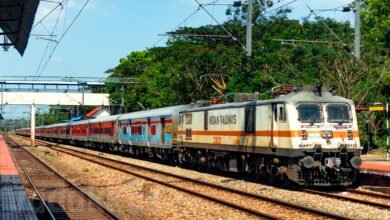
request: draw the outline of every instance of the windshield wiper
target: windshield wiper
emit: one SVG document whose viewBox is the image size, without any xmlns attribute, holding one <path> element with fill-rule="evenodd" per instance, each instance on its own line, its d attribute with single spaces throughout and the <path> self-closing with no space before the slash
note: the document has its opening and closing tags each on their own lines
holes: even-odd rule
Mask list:
<svg viewBox="0 0 390 220">
<path fill-rule="evenodd" d="M 342 125 L 343 123 L 347 123 L 351 121 L 348 119 L 342 119 L 339 123 L 339 125 Z"/>
<path fill-rule="evenodd" d="M 316 121 L 317 123 L 317 119 L 315 118 L 310 118 L 309 121 L 311 124 L 312 126 Z"/>
</svg>

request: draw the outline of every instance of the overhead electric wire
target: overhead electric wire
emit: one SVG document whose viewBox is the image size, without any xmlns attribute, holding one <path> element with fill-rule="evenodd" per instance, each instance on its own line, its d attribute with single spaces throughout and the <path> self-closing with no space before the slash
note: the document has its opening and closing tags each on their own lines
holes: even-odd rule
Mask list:
<svg viewBox="0 0 390 220">
<path fill-rule="evenodd" d="M 321 12 L 332 11 L 345 7 L 350 6 L 350 4 L 346 4 L 336 7 L 328 9 L 313 9 L 314 11 Z"/>
<path fill-rule="evenodd" d="M 297 1 L 298 0 L 293 0 L 289 2 L 276 8 L 269 11 L 265 11 L 262 15 L 265 15 L 279 9 L 291 4 Z"/>
<path fill-rule="evenodd" d="M 200 7 L 199 7 L 181 22 L 171 30 L 171 32 L 175 30 L 183 24 L 198 12 L 199 12 Z M 164 36 L 161 38 L 153 44 L 153 48 L 154 47 L 160 42 L 167 37 L 165 36 Z"/>
<path fill-rule="evenodd" d="M 355 56 L 355 55 L 350 47 L 335 33 L 321 18 L 317 15 L 315 11 L 314 11 L 307 5 L 306 5 L 307 7 L 310 11 L 312 13 L 316 16 L 316 19 L 318 19 L 332 35 L 341 43 L 342 43 L 344 49 L 350 53 L 354 58 Z"/>
<path fill-rule="evenodd" d="M 37 77 L 38 77 L 42 74 L 46 67 L 59 44 L 67 33 L 77 19 L 80 15 L 89 2 L 91 0 L 86 0 L 86 1 L 78 13 L 67 28 L 61 36 L 58 41 L 58 43 L 56 43 L 47 60 L 44 66 L 40 72 Z"/>
<path fill-rule="evenodd" d="M 68 0 L 64 0 L 61 2 L 55 2 L 59 4 L 55 7 L 49 12 L 39 21 L 31 28 L 33 29 L 38 25 L 44 20 L 52 13 L 60 6 L 63 6 L 63 4 L 65 1 L 69 1 Z"/>
<path fill-rule="evenodd" d="M 42 2 L 56 3 L 60 3 L 61 2 L 50 0 L 39 0 Z"/>
<path fill-rule="evenodd" d="M 38 73 L 41 67 L 43 61 L 45 57 L 47 52 L 53 49 L 51 47 L 53 43 L 54 33 L 57 28 L 62 11 L 63 7 L 62 7 L 59 13 L 54 26 L 51 33 L 49 32 L 51 36 L 50 35 L 50 40 L 48 42 L 46 47 L 39 64 L 34 75 L 35 76 L 38 78 L 39 78 Z M 48 31 L 46 27 L 45 27 L 42 22 L 42 26 Z M 58 41 L 57 42 L 58 44 Z"/>
<path fill-rule="evenodd" d="M 209 11 L 197 0 L 194 0 L 199 6 L 201 8 L 218 24 L 228 35 L 244 49 L 244 51 L 246 51 L 246 47 L 245 46 L 238 38 L 234 37 L 232 33 L 223 26 Z"/>
</svg>

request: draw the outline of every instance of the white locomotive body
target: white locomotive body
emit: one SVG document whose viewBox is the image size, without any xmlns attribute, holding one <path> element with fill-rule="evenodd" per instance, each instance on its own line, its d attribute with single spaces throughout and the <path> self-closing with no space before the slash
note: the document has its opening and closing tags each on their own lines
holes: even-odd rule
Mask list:
<svg viewBox="0 0 390 220">
<path fill-rule="evenodd" d="M 210 163 L 224 170 L 242 172 L 249 172 L 270 180 L 287 178 L 301 185 L 350 185 L 354 180 L 361 162 L 360 157 L 361 150 L 355 111 L 353 102 L 328 92 L 305 87 L 302 91 L 293 92 L 278 98 L 269 100 L 215 105 L 206 107 L 188 109 L 179 115 L 178 144 L 180 148 L 179 158 L 184 162 L 192 161 Z"/>
</svg>

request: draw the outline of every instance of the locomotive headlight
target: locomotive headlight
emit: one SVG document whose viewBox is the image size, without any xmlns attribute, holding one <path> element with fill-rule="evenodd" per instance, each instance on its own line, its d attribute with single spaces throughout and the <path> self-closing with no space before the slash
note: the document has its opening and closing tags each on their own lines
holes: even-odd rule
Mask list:
<svg viewBox="0 0 390 220">
<path fill-rule="evenodd" d="M 300 160 L 300 164 L 304 166 L 304 167 L 309 169 L 313 167 L 315 162 L 314 158 L 311 156 L 305 156 L 304 158 Z"/>
<path fill-rule="evenodd" d="M 322 133 L 322 138 L 325 139 L 329 139 L 333 138 L 333 132 L 330 130 L 324 130 L 320 133 Z"/>
<path fill-rule="evenodd" d="M 302 140 L 307 140 L 307 131 L 306 130 L 302 130 L 301 132 Z"/>
<path fill-rule="evenodd" d="M 352 140 L 353 138 L 353 134 L 352 130 L 348 130 L 347 132 L 348 136 L 348 140 Z"/>
<path fill-rule="evenodd" d="M 362 162 L 361 158 L 358 156 L 354 156 L 350 161 L 350 162 L 353 168 L 354 167 L 356 169 L 357 169 L 361 166 Z"/>
</svg>

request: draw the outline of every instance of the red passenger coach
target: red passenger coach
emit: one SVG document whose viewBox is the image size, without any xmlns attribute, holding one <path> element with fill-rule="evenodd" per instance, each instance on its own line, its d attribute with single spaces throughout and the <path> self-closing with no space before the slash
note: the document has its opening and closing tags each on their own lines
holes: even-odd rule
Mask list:
<svg viewBox="0 0 390 220">
<path fill-rule="evenodd" d="M 90 142 L 97 142 L 111 144 L 116 143 L 117 138 L 116 137 L 116 125 L 119 115 L 113 115 L 115 116 L 110 116 L 102 118 L 94 119 L 89 120 L 89 131 L 88 138 Z"/>
<path fill-rule="evenodd" d="M 101 127 L 100 128 L 100 132 L 101 138 L 106 137 L 112 137 L 114 136 L 115 128 L 115 121 L 107 121 L 109 122 L 104 122 L 100 123 Z"/>
<path fill-rule="evenodd" d="M 88 120 L 84 120 L 84 121 L 71 122 L 70 128 L 68 132 L 71 140 L 74 142 L 87 142 L 88 140 L 88 129 L 89 127 Z M 69 128 L 69 125 L 68 126 Z"/>
<path fill-rule="evenodd" d="M 88 125 L 86 124 L 82 124 L 78 125 L 73 125 L 72 128 L 72 136 L 76 136 L 85 137 L 87 136 L 87 129 Z"/>
</svg>

